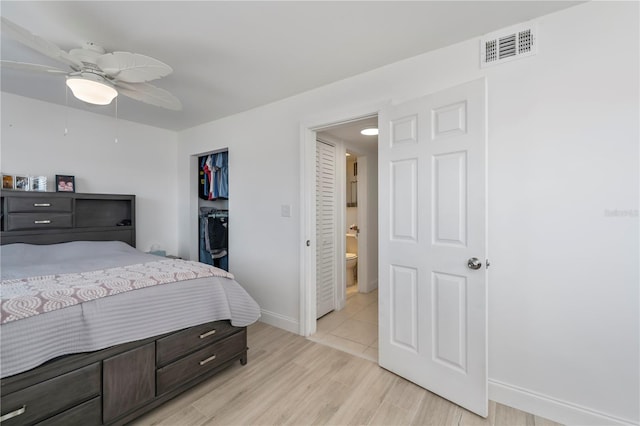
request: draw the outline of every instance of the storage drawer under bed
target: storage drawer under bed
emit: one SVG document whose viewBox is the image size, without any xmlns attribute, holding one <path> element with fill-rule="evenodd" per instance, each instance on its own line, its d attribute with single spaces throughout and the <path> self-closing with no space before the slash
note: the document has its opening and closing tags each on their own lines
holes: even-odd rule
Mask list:
<svg viewBox="0 0 640 426">
<path fill-rule="evenodd" d="M 2 412 L 2 426 L 32 424 L 62 412 L 92 398 L 99 396 L 101 392 L 101 372 L 100 363 L 95 363 L 82 368 L 28 387 L 7 395 L 2 395 L 1 402 Z"/>
<path fill-rule="evenodd" d="M 102 398 L 98 396 L 92 399 L 53 417 L 46 419 L 35 426 L 98 426 L 102 424 L 101 418 Z"/>
<path fill-rule="evenodd" d="M 183 330 L 166 337 L 162 338 L 157 341 L 156 356 L 156 363 L 159 368 L 195 350 L 215 342 L 231 334 L 239 329 L 231 325 L 229 321 L 219 321 L 201 325 Z"/>
<path fill-rule="evenodd" d="M 157 370 L 156 377 L 157 394 L 160 395 L 223 364 L 246 350 L 246 329 L 241 331 L 204 348 L 199 350 L 164 367 Z"/>
</svg>

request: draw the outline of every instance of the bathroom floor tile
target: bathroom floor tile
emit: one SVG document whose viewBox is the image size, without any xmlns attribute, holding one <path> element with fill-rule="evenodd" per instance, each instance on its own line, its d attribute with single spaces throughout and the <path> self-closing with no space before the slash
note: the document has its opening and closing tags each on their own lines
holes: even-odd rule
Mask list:
<svg viewBox="0 0 640 426">
<path fill-rule="evenodd" d="M 376 325 L 367 322 L 350 319 L 347 319 L 330 333 L 330 334 L 350 340 L 364 345 L 369 347 L 377 338 L 378 334 Z"/>
<path fill-rule="evenodd" d="M 356 284 L 352 286 L 348 286 L 346 290 L 346 295 L 347 299 L 353 295 L 358 293 L 358 289 L 357 282 Z"/>
<path fill-rule="evenodd" d="M 378 323 L 378 307 L 377 303 L 365 307 L 354 314 L 351 319 L 362 321 L 370 323 L 377 325 Z"/>
<path fill-rule="evenodd" d="M 378 294 L 377 290 L 367 294 L 357 293 L 357 286 L 347 287 L 347 298 L 345 308 L 340 311 L 331 312 L 317 321 L 317 332 L 308 339 L 356 355 L 374 362 L 378 362 L 378 328 L 377 324 L 378 306 Z"/>
<path fill-rule="evenodd" d="M 349 315 L 344 309 L 340 311 L 335 311 L 328 314 L 319 319 L 317 322 L 316 328 L 318 332 L 328 333 L 334 330 L 350 317 Z"/>
<path fill-rule="evenodd" d="M 375 291 L 368 293 L 358 293 L 354 294 L 351 298 L 348 298 L 348 303 L 352 303 L 365 306 L 368 306 L 374 303 L 377 303 L 378 299 L 378 293 L 376 289 Z"/>
<path fill-rule="evenodd" d="M 348 317 L 351 318 L 353 317 L 362 311 L 367 308 L 367 306 L 362 304 L 354 303 L 350 303 L 348 300 L 345 306 L 342 311 L 338 311 L 347 313 Z"/>
</svg>

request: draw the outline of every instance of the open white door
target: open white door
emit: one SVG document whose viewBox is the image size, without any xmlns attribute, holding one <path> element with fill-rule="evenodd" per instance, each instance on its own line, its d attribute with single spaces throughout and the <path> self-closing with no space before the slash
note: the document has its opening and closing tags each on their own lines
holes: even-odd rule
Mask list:
<svg viewBox="0 0 640 426">
<path fill-rule="evenodd" d="M 379 361 L 381 366 L 485 418 L 488 413 L 487 378 L 487 288 L 485 263 L 486 253 L 486 82 L 481 79 L 382 110 L 379 119 L 379 219 L 380 223 L 379 248 Z"/>
</svg>

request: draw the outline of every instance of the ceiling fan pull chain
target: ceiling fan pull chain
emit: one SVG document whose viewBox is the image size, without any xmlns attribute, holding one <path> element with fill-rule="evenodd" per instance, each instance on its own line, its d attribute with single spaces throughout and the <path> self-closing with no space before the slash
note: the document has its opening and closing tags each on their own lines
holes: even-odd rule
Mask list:
<svg viewBox="0 0 640 426">
<path fill-rule="evenodd" d="M 68 108 L 69 110 L 68 103 L 68 89 L 66 85 L 65 86 L 65 121 L 64 136 L 67 136 L 68 132 Z"/>
<path fill-rule="evenodd" d="M 116 97 L 115 100 L 115 135 L 115 143 L 118 143 L 118 135 L 119 131 L 118 120 L 118 97 Z"/>
</svg>

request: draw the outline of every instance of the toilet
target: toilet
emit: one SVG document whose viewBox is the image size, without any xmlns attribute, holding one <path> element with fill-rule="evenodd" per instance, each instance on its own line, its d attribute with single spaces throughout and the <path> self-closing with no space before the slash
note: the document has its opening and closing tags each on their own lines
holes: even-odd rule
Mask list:
<svg viewBox="0 0 640 426">
<path fill-rule="evenodd" d="M 353 286 L 356 282 L 355 277 L 357 270 L 357 259 L 358 257 L 356 253 L 346 253 L 346 286 Z"/>
<path fill-rule="evenodd" d="M 351 233 L 347 233 L 346 237 L 346 285 L 349 286 L 356 284 L 357 266 L 357 234 Z"/>
</svg>

